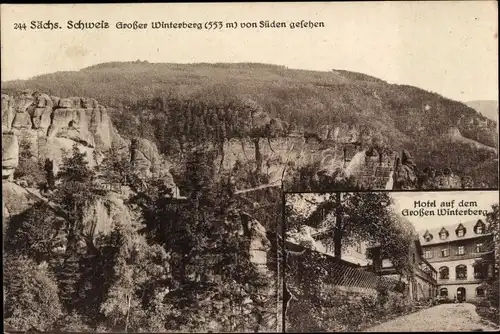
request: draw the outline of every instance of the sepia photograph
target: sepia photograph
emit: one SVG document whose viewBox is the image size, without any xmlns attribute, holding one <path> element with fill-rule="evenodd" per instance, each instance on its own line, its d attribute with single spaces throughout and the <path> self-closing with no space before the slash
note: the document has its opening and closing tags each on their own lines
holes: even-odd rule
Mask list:
<svg viewBox="0 0 500 334">
<path fill-rule="evenodd" d="M 374 192 L 298 193 L 286 194 L 285 220 L 286 232 L 285 246 L 286 260 L 284 301 L 285 305 L 285 332 L 349 332 L 356 331 L 371 332 L 498 331 L 499 284 L 498 280 L 499 252 L 498 191 L 447 192 Z M 427 205 L 425 210 L 419 210 L 422 204 Z"/>
<path fill-rule="evenodd" d="M 487 330 L 498 321 L 498 299 L 487 284 L 498 277 L 496 263 L 479 283 L 471 266 L 482 257 L 441 261 L 441 243 L 463 242 L 478 228 L 486 246 L 493 229 L 494 203 L 482 198 L 498 191 L 498 7 L 495 1 L 466 2 L 403 1 L 402 2 L 247 3 L 1 4 L 2 173 L 4 322 L 5 333 L 44 332 L 180 333 L 386 330 L 385 324 L 439 309 L 443 318 L 459 315 L 470 320 L 428 330 Z M 306 232 L 337 209 L 349 216 L 342 237 Z M 420 193 L 421 207 L 407 207 L 401 223 L 391 210 L 400 191 Z M 432 192 L 457 191 L 455 207 L 427 207 Z M 470 221 L 459 215 L 447 226 L 441 218 L 471 209 Z M 417 226 L 412 219 L 435 210 L 438 215 Z M 457 208 L 459 200 L 479 203 L 477 207 Z M 419 261 L 407 263 L 408 248 Z M 465 239 L 453 234 L 461 223 Z M 439 239 L 443 227 L 451 238 Z M 463 244 L 465 255 L 476 246 Z M 325 244 L 315 248 L 316 238 Z"/>
</svg>

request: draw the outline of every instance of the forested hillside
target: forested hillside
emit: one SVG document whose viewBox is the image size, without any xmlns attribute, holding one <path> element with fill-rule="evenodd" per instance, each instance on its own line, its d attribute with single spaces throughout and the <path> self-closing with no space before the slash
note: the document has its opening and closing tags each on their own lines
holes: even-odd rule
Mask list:
<svg viewBox="0 0 500 334">
<path fill-rule="evenodd" d="M 470 101 L 466 102 L 466 105 L 474 109 L 482 114 L 482 115 L 495 121 L 498 123 L 498 101 L 490 100 L 477 100 L 475 101 Z"/>
<path fill-rule="evenodd" d="M 296 129 L 314 134 L 322 138 L 329 137 L 328 128 L 343 127 L 356 130 L 360 142 L 368 138 L 376 138 L 395 151 L 406 149 L 412 154 L 419 168 L 449 169 L 461 176 L 480 175 L 489 185 L 497 182 L 495 159 L 497 155 L 498 136 L 495 123 L 464 104 L 415 87 L 389 84 L 379 79 L 362 74 L 339 70 L 324 72 L 289 69 L 282 66 L 246 63 L 236 64 L 168 64 L 137 61 L 122 63 L 104 63 L 73 72 L 60 72 L 39 76 L 29 80 L 5 82 L 2 88 L 5 93 L 27 88 L 44 91 L 50 95 L 65 96 L 87 96 L 95 98 L 108 107 L 113 121 L 122 135 L 130 137 L 137 135 L 154 140 L 164 154 L 172 155 L 191 146 L 208 141 L 221 142 L 225 139 L 258 136 L 272 137 L 286 136 Z M 456 129 L 460 137 L 451 137 L 447 134 Z"/>
</svg>

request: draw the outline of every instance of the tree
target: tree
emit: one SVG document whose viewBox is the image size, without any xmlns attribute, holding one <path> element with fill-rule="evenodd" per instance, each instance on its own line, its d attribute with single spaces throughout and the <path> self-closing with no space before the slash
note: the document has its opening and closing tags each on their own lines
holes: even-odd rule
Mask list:
<svg viewBox="0 0 500 334">
<path fill-rule="evenodd" d="M 316 209 L 307 217 L 300 217 L 295 211 L 295 217 L 287 218 L 287 222 L 291 220 L 292 225 L 287 225 L 287 230 L 300 228 L 301 224 L 322 229 L 322 239 L 325 244 L 333 246 L 335 259 L 340 262 L 342 256 L 342 250 L 358 241 L 370 242 L 377 245 L 377 249 L 381 258 L 390 259 L 396 270 L 406 274 L 413 270 L 410 262 L 408 248 L 414 240 L 414 230 L 412 225 L 395 214 L 391 207 L 392 201 L 388 193 L 378 192 L 367 192 L 345 193 L 338 192 L 324 195 L 324 200 L 317 200 L 311 204 Z M 302 199 L 309 202 L 311 199 Z M 289 207 L 289 213 L 293 213 Z"/>
<path fill-rule="evenodd" d="M 19 164 L 14 173 L 14 177 L 21 179 L 26 180 L 29 186 L 41 186 L 46 182 L 46 178 L 43 170 L 37 161 L 37 159 L 32 153 L 31 143 L 27 140 L 23 138 L 19 144 Z"/>
<path fill-rule="evenodd" d="M 130 186 L 135 190 L 140 183 L 139 176 L 135 173 L 133 163 L 121 154 L 116 148 L 111 148 L 105 155 L 99 166 L 97 171 L 105 181 L 113 185 Z"/>
<path fill-rule="evenodd" d="M 59 183 L 54 192 L 48 197 L 52 202 L 56 203 L 67 222 L 67 228 L 68 232 L 67 239 L 67 251 L 74 252 L 78 240 L 84 240 L 92 251 L 96 248 L 92 245 L 92 238 L 84 235 L 85 228 L 84 223 L 85 215 L 88 209 L 100 199 L 105 199 L 106 192 L 97 185 L 95 172 L 89 167 L 85 152 L 80 152 L 76 143 L 72 149 L 72 155 L 65 155 L 57 177 Z"/>
<path fill-rule="evenodd" d="M 82 277 L 81 262 L 84 257 L 85 253 L 98 254 L 99 250 L 94 243 L 94 236 L 92 230 L 85 226 L 88 211 L 98 200 L 102 200 L 106 203 L 105 198 L 106 192 L 97 185 L 95 172 L 89 167 L 85 152 L 80 152 L 75 143 L 72 148 L 72 154 L 65 155 L 57 177 L 56 188 L 48 197 L 50 201 L 57 210 L 59 215 L 65 219 L 65 247 L 64 254 L 56 258 L 53 265 L 57 274 L 57 280 L 59 284 L 61 300 L 69 312 L 73 311 L 80 300 L 85 298 L 79 295 L 79 285 Z M 81 241 L 88 247 L 81 247 Z"/>
<path fill-rule="evenodd" d="M 62 315 L 62 311 L 58 296 L 58 290 L 56 282 L 48 270 L 46 264 L 38 264 L 26 257 L 22 256 L 21 257 L 8 255 L 4 257 L 5 262 L 4 281 L 5 300 L 4 311 L 5 324 L 19 330 L 25 331 L 34 326 L 39 329 L 44 330 L 50 329 L 53 323 Z"/>
<path fill-rule="evenodd" d="M 148 323 L 146 311 L 143 305 L 149 305 L 149 300 L 143 301 L 148 291 L 150 300 L 158 291 L 158 284 L 168 288 L 168 255 L 161 246 L 147 244 L 146 239 L 142 237 L 129 226 L 117 225 L 114 232 L 118 241 L 113 281 L 108 292 L 106 298 L 100 308 L 103 313 L 107 318 L 107 322 L 112 327 L 126 332 L 130 330 L 135 331 L 147 329 Z"/>
<path fill-rule="evenodd" d="M 249 219 L 238 208 L 232 187 L 223 179 L 219 179 L 215 172 L 214 156 L 209 150 L 193 151 L 188 157 L 182 185 L 187 192 L 188 201 L 180 202 L 168 196 L 168 189 L 158 181 L 149 180 L 147 190 L 132 200 L 141 207 L 149 239 L 162 244 L 170 256 L 171 280 L 166 286 L 169 290 L 164 297 L 169 315 L 165 318 L 157 314 L 158 319 L 163 319 L 170 323 L 170 330 L 188 331 L 205 329 L 233 331 L 251 322 L 260 321 L 258 309 L 260 290 L 270 282 L 257 272 L 256 267 L 250 261 L 249 247 L 252 230 Z M 245 297 L 253 301 L 255 313 L 243 313 Z M 161 309 L 159 300 L 155 299 L 152 305 L 153 309 Z"/>
<path fill-rule="evenodd" d="M 51 260 L 54 255 L 55 248 L 64 244 L 63 237 L 63 227 L 65 223 L 64 219 L 58 217 L 51 208 L 41 201 L 34 204 L 31 208 L 11 218 L 9 224 L 5 241 L 6 247 L 10 253 L 27 255 L 38 263 Z"/>
<path fill-rule="evenodd" d="M 493 269 L 487 280 L 481 285 L 486 291 L 487 298 L 496 309 L 497 314 L 496 315 L 498 320 L 499 298 L 500 294 L 499 289 L 499 283 L 500 244 L 499 225 L 500 223 L 499 204 L 494 204 L 486 216 L 486 227 L 485 232 L 491 234 L 491 238 L 483 246 L 486 252 L 481 258 L 475 261 L 474 266 L 483 266 L 490 267 Z"/>
<path fill-rule="evenodd" d="M 377 229 L 384 225 L 389 213 L 388 207 L 391 203 L 390 197 L 385 193 L 338 193 L 329 194 L 324 201 L 320 203 L 312 214 L 305 220 L 305 224 L 317 227 L 321 226 L 326 230 L 323 237 L 324 243 L 333 245 L 335 257 L 340 260 L 342 253 L 342 248 L 359 240 L 370 240 L 373 236 Z"/>
</svg>

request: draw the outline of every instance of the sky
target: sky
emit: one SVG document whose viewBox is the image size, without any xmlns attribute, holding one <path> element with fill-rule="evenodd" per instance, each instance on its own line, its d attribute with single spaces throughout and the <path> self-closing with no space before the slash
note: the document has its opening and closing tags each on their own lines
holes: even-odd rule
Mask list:
<svg viewBox="0 0 500 334">
<path fill-rule="evenodd" d="M 498 191 L 448 191 L 444 192 L 440 191 L 438 192 L 395 192 L 390 194 L 394 201 L 394 209 L 397 213 L 401 213 L 403 209 L 414 209 L 414 202 L 418 201 L 422 202 L 435 201 L 438 207 L 441 202 L 448 202 L 455 201 L 454 206 L 460 210 L 467 209 L 458 207 L 459 201 L 465 201 L 469 202 L 473 201 L 477 203 L 477 207 L 470 208 L 476 210 L 482 210 L 491 211 L 491 205 L 499 203 L 498 195 Z M 466 222 L 485 217 L 481 215 L 453 216 L 429 216 L 425 217 L 405 216 L 414 226 L 417 231 L 421 231 L 430 228 L 452 225 L 456 225 L 462 222 Z"/>
<path fill-rule="evenodd" d="M 490 211 L 493 204 L 499 204 L 498 191 L 469 191 L 465 192 L 461 191 L 427 191 L 425 192 L 390 192 L 389 194 L 394 201 L 393 208 L 396 213 L 401 215 L 403 209 L 414 209 L 414 202 L 417 201 L 423 202 L 436 201 L 437 208 L 443 202 L 449 202 L 454 201 L 454 208 L 463 209 L 457 205 L 463 200 L 469 202 L 473 201 L 477 203 L 477 206 L 470 209 L 485 211 Z M 454 216 L 439 216 L 438 215 L 425 217 L 407 216 L 403 217 L 411 222 L 417 231 L 422 231 L 431 228 L 452 225 L 481 218 L 484 219 L 484 216 L 480 215 Z M 310 203 L 320 203 L 326 199 L 325 194 L 307 193 L 302 194 L 287 194 L 285 198 L 286 202 L 292 204 L 297 211 L 305 217 L 313 212 L 315 205 Z"/>
<path fill-rule="evenodd" d="M 1 56 L 2 80 L 26 79 L 36 75 L 61 71 L 76 70 L 102 62 L 146 60 L 150 62 L 186 63 L 201 62 L 253 62 L 277 64 L 293 68 L 327 71 L 341 69 L 369 74 L 392 83 L 413 85 L 459 101 L 482 100 L 498 100 L 498 30 L 497 19 L 498 9 L 496 1 L 435 2 L 280 3 L 152 4 L 1 5 Z M 196 22 L 220 21 L 224 24 L 230 22 L 257 22 L 264 20 L 286 22 L 287 28 L 246 28 L 211 30 L 184 29 L 164 30 L 119 30 L 115 28 L 116 22 L 132 22 L 136 20 L 150 25 L 152 21 Z M 40 19 L 59 23 L 64 29 L 48 30 L 14 30 L 14 23 L 28 23 Z M 111 25 L 111 29 L 78 31 L 67 29 L 67 20 L 95 22 L 105 20 Z M 324 28 L 289 29 L 289 23 L 301 20 L 323 22 Z"/>
</svg>

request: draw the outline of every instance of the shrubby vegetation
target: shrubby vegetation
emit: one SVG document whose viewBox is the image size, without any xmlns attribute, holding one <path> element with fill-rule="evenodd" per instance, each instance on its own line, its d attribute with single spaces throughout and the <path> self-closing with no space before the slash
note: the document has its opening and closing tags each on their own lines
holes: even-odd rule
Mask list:
<svg viewBox="0 0 500 334">
<path fill-rule="evenodd" d="M 347 293 L 339 290 L 331 289 L 324 293 L 320 302 L 317 301 L 313 303 L 308 299 L 292 302 L 290 308 L 287 313 L 288 324 L 287 331 L 292 332 L 337 332 L 346 331 L 351 332 L 364 330 L 370 327 L 396 317 L 404 315 L 413 312 L 415 308 L 414 302 L 395 292 L 389 292 L 383 297 L 380 293 L 377 295 L 371 295 L 355 293 Z"/>
</svg>

